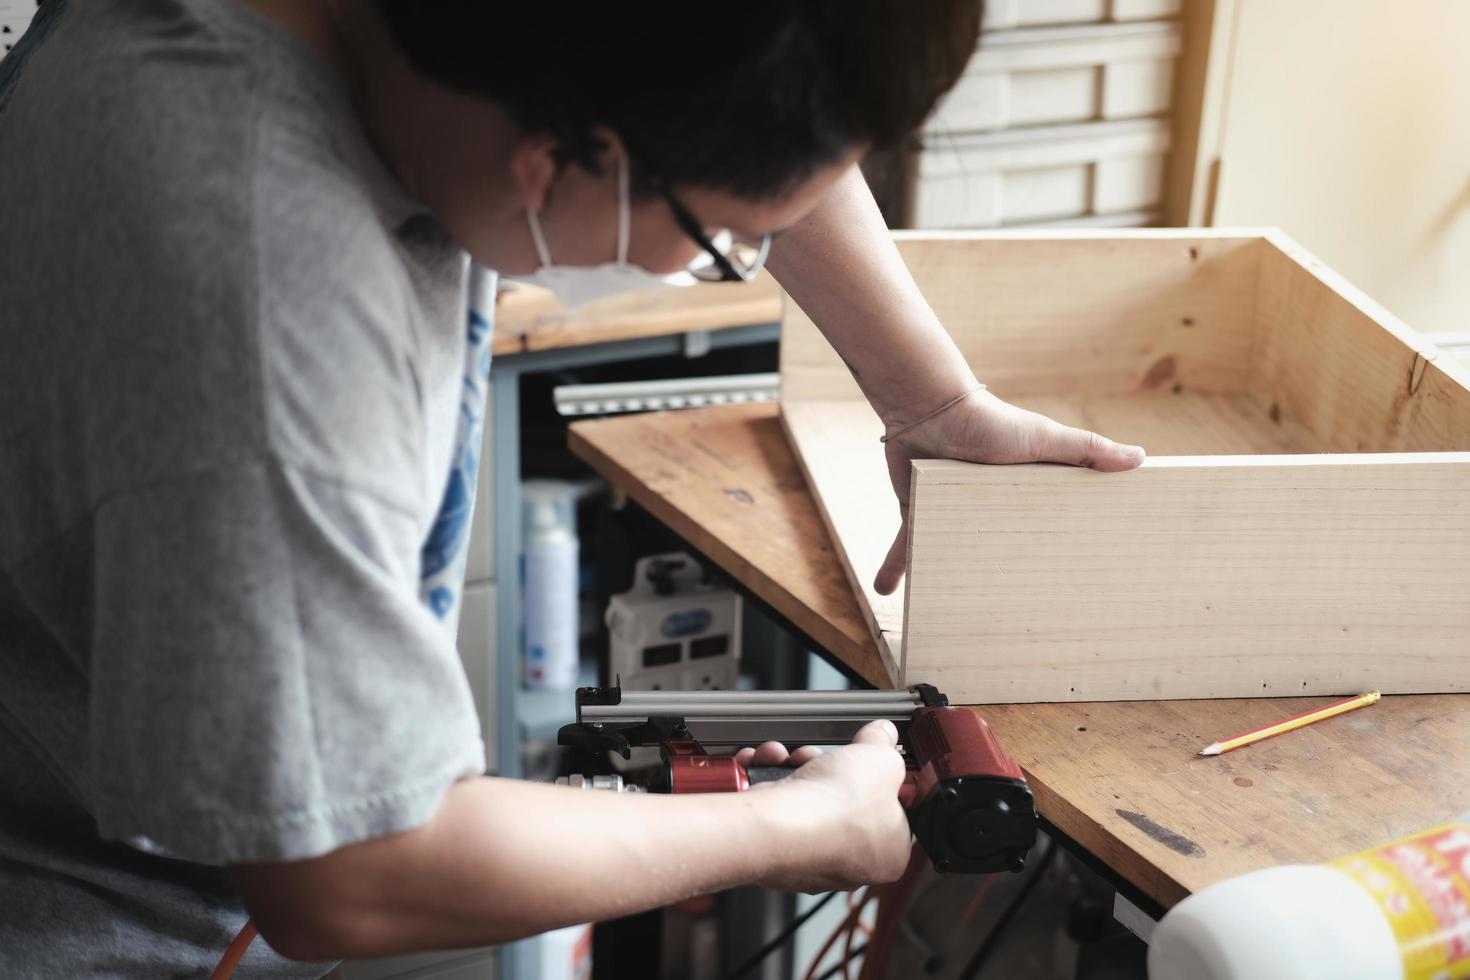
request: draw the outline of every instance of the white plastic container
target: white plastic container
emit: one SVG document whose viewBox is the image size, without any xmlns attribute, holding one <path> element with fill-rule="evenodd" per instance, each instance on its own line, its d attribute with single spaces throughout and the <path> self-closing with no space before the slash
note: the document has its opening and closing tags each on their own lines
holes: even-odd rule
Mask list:
<svg viewBox="0 0 1470 980">
<path fill-rule="evenodd" d="M 1470 816 L 1468 812 L 1457 822 L 1323 865 L 1293 865 L 1261 870 L 1219 883 L 1184 900 L 1162 919 L 1151 937 L 1148 958 L 1149 980 L 1455 980 L 1470 977 Z"/>
<path fill-rule="evenodd" d="M 578 560 L 579 544 L 574 527 L 559 510 L 555 500 L 548 496 L 528 497 L 530 507 L 524 539 L 523 604 L 525 648 L 524 683 L 527 688 L 572 689 L 577 685 L 579 624 L 578 597 Z"/>
</svg>

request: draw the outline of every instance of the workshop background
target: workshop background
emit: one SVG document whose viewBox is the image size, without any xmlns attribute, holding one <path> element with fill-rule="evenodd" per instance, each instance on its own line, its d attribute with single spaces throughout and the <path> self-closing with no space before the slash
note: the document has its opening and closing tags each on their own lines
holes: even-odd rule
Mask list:
<svg viewBox="0 0 1470 980">
<path fill-rule="evenodd" d="M 891 226 L 932 229 L 1171 226 L 1279 227 L 1452 356 L 1470 356 L 1470 3 L 1454 0 L 1050 0 L 989 0 L 982 43 L 965 76 L 905 151 L 864 166 Z M 738 290 L 616 298 L 567 316 L 531 289 L 513 288 L 499 295 L 491 396 L 459 644 L 498 774 L 548 780 L 578 768 L 555 744 L 556 728 L 574 718 L 572 687 L 620 678 L 625 689 L 844 687 L 849 682 L 647 513 L 613 492 L 567 451 L 567 426 L 575 417 L 775 398 L 778 330 L 774 319 L 750 326 L 750 309 L 773 309 L 770 281 Z M 919 883 L 888 976 L 958 977 L 982 944 L 990 946 L 980 977 L 1092 980 L 1143 978 L 1143 945 L 1113 918 L 1113 889 L 1105 876 L 1043 841 L 1025 874 L 982 877 L 928 875 Z M 723 977 L 818 898 L 743 889 L 620 921 L 568 929 L 506 947 L 343 964 L 343 980 L 562 980 L 574 977 Z M 843 942 L 822 949 L 846 916 L 850 897 L 838 896 L 747 975 L 767 979 L 842 975 Z M 8 51 L 31 18 L 35 0 L 0 0 L 0 52 Z M 648 628 L 674 611 L 691 625 L 679 643 L 649 645 Z"/>
</svg>

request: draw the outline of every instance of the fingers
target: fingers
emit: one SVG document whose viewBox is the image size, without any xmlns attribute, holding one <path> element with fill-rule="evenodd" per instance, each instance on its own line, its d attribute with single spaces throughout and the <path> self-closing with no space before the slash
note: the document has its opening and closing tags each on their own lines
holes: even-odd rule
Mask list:
<svg viewBox="0 0 1470 980">
<path fill-rule="evenodd" d="M 747 747 L 739 749 L 734 756 L 737 763 L 744 767 L 757 766 L 773 766 L 786 765 L 794 767 L 800 766 L 822 754 L 822 749 L 817 746 L 804 746 L 791 753 L 781 742 L 769 741 L 756 747 Z"/>
<path fill-rule="evenodd" d="M 788 764 L 794 766 L 801 766 L 823 754 L 823 749 L 819 746 L 805 746 L 791 753 L 788 759 Z"/>
<path fill-rule="evenodd" d="M 853 737 L 852 743 L 872 744 L 896 749 L 898 744 L 898 732 L 893 723 L 885 719 L 881 719 L 870 722 L 862 727 Z"/>
<path fill-rule="evenodd" d="M 908 523 L 904 520 L 874 580 L 874 590 L 881 595 L 889 595 L 897 589 L 906 570 L 908 546 Z"/>
<path fill-rule="evenodd" d="M 787 749 L 782 743 L 774 741 L 768 741 L 754 748 L 742 748 L 736 754 L 736 759 L 742 766 L 777 766 L 787 764 L 790 754 Z"/>
<path fill-rule="evenodd" d="M 1037 461 L 1060 462 L 1110 472 L 1127 470 L 1139 466 L 1146 456 L 1142 447 L 1117 443 L 1094 432 L 1066 426 L 1046 419 L 1044 431 L 1034 443 Z"/>
</svg>

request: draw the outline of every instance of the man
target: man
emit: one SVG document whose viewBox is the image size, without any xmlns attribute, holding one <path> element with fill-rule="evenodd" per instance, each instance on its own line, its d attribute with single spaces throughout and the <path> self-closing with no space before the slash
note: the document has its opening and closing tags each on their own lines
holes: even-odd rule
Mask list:
<svg viewBox="0 0 1470 980">
<path fill-rule="evenodd" d="M 409 3 L 399 0 L 50 0 L 0 71 L 0 779 L 0 975 L 191 976 L 211 967 L 249 913 L 263 932 L 241 968 L 255 976 L 318 976 L 334 958 L 497 942 L 747 882 L 813 890 L 895 878 L 904 864 L 909 832 L 895 798 L 902 767 L 891 726 L 869 726 L 855 744 L 824 755 L 759 746 L 756 762 L 801 766 L 783 783 L 739 796 L 660 798 L 584 794 L 484 777 L 483 745 L 453 642 L 465 528 L 450 515 L 477 436 L 489 337 L 464 306 L 467 260 L 508 275 L 540 275 L 570 295 L 591 277 L 631 284 L 700 264 L 739 279 L 763 262 L 828 334 L 895 437 L 885 448 L 901 504 L 911 458 L 941 456 L 998 462 L 1047 459 L 1117 470 L 1138 464 L 1141 452 L 1013 408 L 983 391 L 903 269 L 854 164 L 866 149 L 900 141 L 958 75 L 976 40 L 975 4 L 828 0 L 730 5 Z M 877 578 L 891 592 L 904 570 L 902 533 Z"/>
</svg>

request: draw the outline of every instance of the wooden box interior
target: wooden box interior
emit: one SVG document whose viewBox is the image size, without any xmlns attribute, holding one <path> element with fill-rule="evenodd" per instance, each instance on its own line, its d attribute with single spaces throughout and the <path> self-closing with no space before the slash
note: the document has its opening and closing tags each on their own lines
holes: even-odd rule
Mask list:
<svg viewBox="0 0 1470 980">
<path fill-rule="evenodd" d="M 1470 449 L 1470 381 L 1466 372 L 1278 232 L 1146 231 L 894 236 L 915 278 L 981 380 L 1012 403 L 1147 449 L 1152 457 L 1347 453 L 1462 453 Z M 902 596 L 878 597 L 869 584 L 899 522 L 874 438 L 881 429 L 850 375 L 801 311 L 788 301 L 782 335 L 783 416 L 897 680 L 901 675 Z"/>
</svg>

